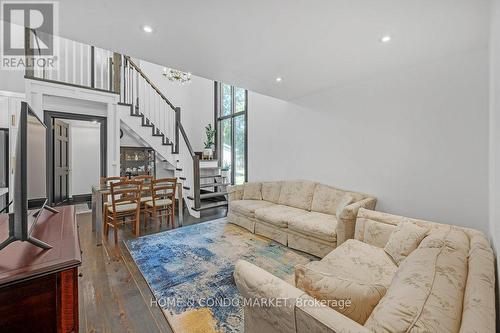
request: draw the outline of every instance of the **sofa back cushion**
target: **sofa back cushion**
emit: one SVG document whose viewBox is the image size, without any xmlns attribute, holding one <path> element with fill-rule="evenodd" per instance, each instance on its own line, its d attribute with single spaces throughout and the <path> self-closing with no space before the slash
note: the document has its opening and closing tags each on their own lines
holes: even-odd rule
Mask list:
<svg viewBox="0 0 500 333">
<path fill-rule="evenodd" d="M 353 192 L 346 191 L 322 184 L 318 184 L 315 189 L 312 201 L 311 210 L 317 212 L 326 214 L 335 215 L 338 207 L 345 199 L 346 196 L 350 196 L 352 202 L 359 201 L 359 193 L 357 195 Z"/>
<path fill-rule="evenodd" d="M 311 210 L 311 205 L 313 197 L 314 190 L 317 183 L 309 181 L 284 181 L 281 187 L 280 194 L 278 202 L 279 204 L 297 208 L 305 210 Z"/>
<path fill-rule="evenodd" d="M 260 183 L 256 183 L 252 182 L 254 183 L 245 183 L 243 187 L 243 195 L 242 199 L 245 200 L 262 200 L 262 196 L 261 192 L 262 184 Z"/>
<path fill-rule="evenodd" d="M 282 183 L 283 182 L 263 182 L 262 185 L 262 199 L 277 204 L 279 201 L 280 194 Z"/>
<path fill-rule="evenodd" d="M 387 293 L 375 308 L 366 322 L 365 327 L 375 332 L 458 332 L 460 326 L 465 285 L 467 280 L 468 262 L 468 238 L 466 234 L 457 228 L 448 227 L 447 232 L 431 232 L 409 256 L 402 263 L 397 272 Z"/>
<path fill-rule="evenodd" d="M 365 229 L 367 225 L 375 223 L 381 225 L 378 227 L 386 229 L 395 228 L 402 222 L 410 222 L 433 231 L 440 230 L 448 230 L 450 225 L 440 223 L 405 217 L 372 210 L 363 208 L 360 208 L 357 215 L 355 230 L 354 239 L 365 242 L 365 236 L 366 234 Z M 466 232 L 479 232 L 475 230 L 461 227 L 459 228 Z M 379 238 L 379 242 L 383 239 Z M 380 247 L 385 247 L 385 243 L 384 245 Z"/>
<path fill-rule="evenodd" d="M 364 228 L 363 232 L 362 241 L 366 243 L 380 248 L 384 248 L 388 241 L 392 233 L 396 230 L 397 226 L 391 224 L 381 223 L 371 220 L 366 220 L 364 223 Z"/>
<path fill-rule="evenodd" d="M 402 221 L 391 234 L 387 243 L 384 248 L 385 252 L 390 255 L 398 266 L 399 266 L 404 259 L 413 251 L 418 247 L 423 238 L 427 235 L 428 229 L 407 221 Z"/>
</svg>

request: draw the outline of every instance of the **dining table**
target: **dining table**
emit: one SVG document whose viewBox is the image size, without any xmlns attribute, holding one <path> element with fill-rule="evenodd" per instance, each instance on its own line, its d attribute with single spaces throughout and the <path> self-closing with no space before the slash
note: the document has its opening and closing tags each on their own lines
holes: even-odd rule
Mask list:
<svg viewBox="0 0 500 333">
<path fill-rule="evenodd" d="M 111 185 L 102 183 L 97 185 L 93 185 L 91 189 L 92 191 L 92 199 L 91 203 L 92 213 L 92 232 L 95 232 L 95 237 L 97 247 L 98 246 L 102 245 L 104 217 L 103 216 L 103 212 L 104 204 L 107 200 L 111 193 Z M 177 224 L 175 220 L 173 223 L 174 227 L 178 227 L 182 226 L 183 222 L 183 197 L 182 190 L 183 188 L 182 183 L 178 182 L 176 189 L 176 196 L 178 204 L 177 211 Z"/>
</svg>

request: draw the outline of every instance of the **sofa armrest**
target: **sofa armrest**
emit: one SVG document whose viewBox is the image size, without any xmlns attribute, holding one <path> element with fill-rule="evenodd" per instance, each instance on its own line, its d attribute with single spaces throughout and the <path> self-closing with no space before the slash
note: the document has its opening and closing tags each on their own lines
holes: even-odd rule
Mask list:
<svg viewBox="0 0 500 333">
<path fill-rule="evenodd" d="M 365 208 L 373 210 L 375 207 L 377 200 L 378 199 L 370 197 L 348 205 L 338 212 L 337 213 L 337 227 L 336 231 L 337 237 L 337 246 L 338 246 L 347 240 L 354 238 L 355 227 L 357 214 L 360 208 Z"/>
<path fill-rule="evenodd" d="M 245 333 L 281 333 L 296 332 L 295 322 L 295 300 L 305 293 L 304 292 L 262 269 L 250 263 L 240 259 L 235 265 L 234 278 L 238 289 L 243 296 Z"/>
<path fill-rule="evenodd" d="M 236 200 L 241 200 L 243 196 L 243 185 L 230 185 L 228 186 L 227 187 L 228 197 L 228 201 L 230 202 Z"/>
<path fill-rule="evenodd" d="M 353 333 L 370 333 L 372 331 L 331 308 L 321 303 L 308 295 L 304 295 L 296 301 L 296 311 L 297 333 L 307 333 L 311 332 L 324 333 L 342 333 L 346 332 Z"/>
</svg>

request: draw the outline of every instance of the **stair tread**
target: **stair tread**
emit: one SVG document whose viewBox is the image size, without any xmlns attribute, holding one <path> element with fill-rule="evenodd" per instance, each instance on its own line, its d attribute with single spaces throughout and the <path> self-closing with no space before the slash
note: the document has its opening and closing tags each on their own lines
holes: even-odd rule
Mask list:
<svg viewBox="0 0 500 333">
<path fill-rule="evenodd" d="M 221 169 L 221 167 L 217 166 L 206 166 L 200 165 L 200 169 Z"/>
<path fill-rule="evenodd" d="M 205 199 L 207 199 L 215 197 L 227 195 L 227 191 L 220 191 L 218 192 L 211 192 L 200 194 L 200 200 Z M 188 196 L 187 198 L 190 200 L 194 200 L 194 196 Z"/>
<path fill-rule="evenodd" d="M 192 207 L 192 209 L 196 211 L 200 211 L 210 209 L 225 206 L 229 205 L 227 201 L 220 201 L 218 202 L 213 203 L 202 205 L 202 206 L 198 208 Z"/>
<path fill-rule="evenodd" d="M 201 194 L 200 195 L 200 199 L 212 198 L 213 197 L 222 196 L 227 194 L 227 191 L 221 191 L 217 192 L 212 192 Z"/>
<path fill-rule="evenodd" d="M 216 182 L 212 183 L 200 184 L 200 188 L 212 187 L 219 186 L 226 186 L 229 184 L 219 183 L 214 183 Z"/>
</svg>

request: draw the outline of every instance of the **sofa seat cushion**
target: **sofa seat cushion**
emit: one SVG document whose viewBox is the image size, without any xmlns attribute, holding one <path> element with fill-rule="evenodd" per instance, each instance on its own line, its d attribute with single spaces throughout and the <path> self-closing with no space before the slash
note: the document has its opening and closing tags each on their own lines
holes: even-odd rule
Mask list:
<svg viewBox="0 0 500 333">
<path fill-rule="evenodd" d="M 388 254 L 383 249 L 356 240 L 350 239 L 343 243 L 321 260 L 323 264 L 327 265 L 338 272 L 343 272 L 343 277 L 351 277 L 371 283 L 378 283 L 388 287 L 391 283 L 394 276 L 398 268 Z"/>
<path fill-rule="evenodd" d="M 329 306 L 353 320 L 361 324 L 365 322 L 386 292 L 397 269 L 396 265 L 382 249 L 354 240 L 348 240 L 333 251 L 320 261 L 296 266 L 295 271 L 296 286 L 315 298 L 326 301 Z M 339 304 L 347 300 L 351 303 L 340 308 Z"/>
<path fill-rule="evenodd" d="M 311 236 L 327 241 L 332 242 L 336 242 L 336 231 L 337 221 L 336 216 L 314 212 L 310 212 L 305 214 L 291 217 L 288 223 L 288 227 L 289 229 L 306 235 Z"/>
<path fill-rule="evenodd" d="M 307 214 L 307 211 L 300 209 L 292 207 L 281 205 L 273 205 L 268 207 L 256 209 L 255 212 L 255 217 L 260 220 L 268 223 L 278 227 L 286 228 L 291 218 L 302 215 Z"/>
<path fill-rule="evenodd" d="M 269 207 L 274 205 L 273 203 L 261 200 L 238 200 L 230 202 L 230 209 L 235 212 L 242 214 L 248 217 L 255 217 L 255 210 L 261 208 Z"/>
<path fill-rule="evenodd" d="M 374 310 L 364 325 L 374 332 L 432 332 L 441 333 L 459 331 L 462 315 L 464 291 L 467 279 L 468 269 L 468 262 L 467 258 L 469 249 L 467 236 L 463 231 L 450 227 L 447 233 L 439 232 L 431 232 L 420 244 L 401 264 L 387 293 Z"/>
</svg>

